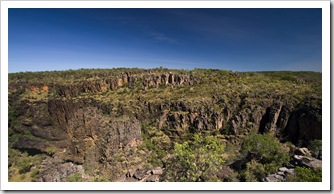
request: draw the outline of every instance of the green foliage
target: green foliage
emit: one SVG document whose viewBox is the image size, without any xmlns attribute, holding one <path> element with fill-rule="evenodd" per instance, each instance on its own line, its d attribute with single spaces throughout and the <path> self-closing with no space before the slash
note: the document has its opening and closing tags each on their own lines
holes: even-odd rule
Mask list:
<svg viewBox="0 0 334 194">
<path fill-rule="evenodd" d="M 34 168 L 36 169 L 31 170 L 30 176 L 32 180 L 32 181 L 36 180 L 36 179 L 38 176 L 40 172 L 38 168 Z"/>
<path fill-rule="evenodd" d="M 170 161 L 167 167 L 167 177 L 174 181 L 221 181 L 217 175 L 218 171 L 222 169 L 223 161 L 224 147 L 217 137 L 211 136 L 203 136 L 195 133 L 193 142 L 175 143 L 174 148 L 174 156 Z"/>
<path fill-rule="evenodd" d="M 21 153 L 20 151 L 10 148 L 9 147 L 8 154 L 8 159 L 9 177 L 9 181 L 34 181 L 39 173 L 39 166 L 44 158 L 44 156 L 39 154 L 39 155 L 30 156 L 26 153 Z"/>
<path fill-rule="evenodd" d="M 231 135 L 230 126 L 231 125 L 226 124 L 220 131 L 221 134 L 226 135 Z"/>
<path fill-rule="evenodd" d="M 246 158 L 250 156 L 252 159 L 254 164 L 258 165 L 254 161 L 258 163 L 263 164 L 266 174 L 272 173 L 276 171 L 280 167 L 287 163 L 289 159 L 288 153 L 285 152 L 282 146 L 274 136 L 270 134 L 261 134 L 253 133 L 246 137 L 241 147 L 242 155 Z M 260 173 L 255 172 L 256 175 Z M 250 168 L 247 170 L 251 170 Z"/>
<path fill-rule="evenodd" d="M 322 152 L 322 141 L 320 140 L 315 139 L 315 140 L 310 141 L 309 145 L 308 147 L 311 152 L 313 157 L 318 157 L 318 154 L 319 156 Z"/>
<path fill-rule="evenodd" d="M 32 161 L 30 157 L 26 157 L 28 158 L 24 158 L 18 162 L 19 168 L 19 173 L 25 173 L 29 171 L 33 164 L 32 165 Z"/>
<path fill-rule="evenodd" d="M 245 181 L 250 182 L 257 182 L 262 180 L 262 179 L 266 174 L 265 168 L 264 165 L 259 163 L 255 160 L 251 160 L 250 162 L 246 164 L 246 169 L 243 175 L 245 179 Z"/>
<path fill-rule="evenodd" d="M 111 182 L 105 177 L 100 175 L 96 175 L 94 178 L 94 182 Z"/>
<path fill-rule="evenodd" d="M 67 177 L 67 181 L 70 182 L 83 182 L 83 179 L 81 174 L 79 173 L 75 173 Z"/>
<path fill-rule="evenodd" d="M 51 146 L 46 149 L 46 153 L 50 156 L 52 156 L 56 153 L 57 149 L 56 147 L 52 146 Z"/>
<path fill-rule="evenodd" d="M 294 174 L 288 176 L 288 181 L 291 182 L 321 182 L 322 180 L 322 169 L 320 168 L 316 168 L 318 169 L 313 170 L 309 168 L 303 167 L 296 167 L 294 171 Z"/>
<path fill-rule="evenodd" d="M 150 151 L 151 151 L 151 155 L 148 159 L 148 163 L 149 163 L 154 167 L 163 165 L 162 164 L 162 158 L 163 158 L 167 155 L 167 151 L 169 150 L 171 146 L 171 142 L 168 136 L 162 131 L 157 129 L 149 124 L 142 123 L 143 137 L 143 146 Z"/>
</svg>

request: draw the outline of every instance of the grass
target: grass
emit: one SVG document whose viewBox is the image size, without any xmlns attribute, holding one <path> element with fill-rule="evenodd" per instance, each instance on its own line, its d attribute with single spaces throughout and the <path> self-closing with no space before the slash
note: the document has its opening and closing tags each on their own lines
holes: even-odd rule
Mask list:
<svg viewBox="0 0 334 194">
<path fill-rule="evenodd" d="M 35 181 L 39 172 L 39 167 L 41 163 L 45 156 L 42 155 L 42 154 L 31 156 L 30 157 L 27 153 L 23 153 L 17 150 L 10 148 L 9 150 L 8 157 L 9 182 L 28 182 Z"/>
</svg>

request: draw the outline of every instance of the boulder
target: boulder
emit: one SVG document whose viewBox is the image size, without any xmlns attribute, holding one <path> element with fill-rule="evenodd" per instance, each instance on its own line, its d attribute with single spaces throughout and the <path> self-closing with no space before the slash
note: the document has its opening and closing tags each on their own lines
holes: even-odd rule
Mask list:
<svg viewBox="0 0 334 194">
<path fill-rule="evenodd" d="M 146 182 L 159 182 L 159 176 L 157 175 L 153 175 L 149 176 L 146 180 Z"/>
<path fill-rule="evenodd" d="M 146 175 L 146 174 L 144 170 L 141 170 L 137 169 L 133 175 L 133 179 L 134 178 L 138 180 L 142 180 Z"/>
<path fill-rule="evenodd" d="M 285 167 L 281 167 L 280 169 L 279 167 L 279 171 L 284 172 L 288 171 L 289 170 Z"/>
<path fill-rule="evenodd" d="M 47 157 L 42 163 L 40 173 L 39 173 L 37 181 L 46 182 L 64 182 L 68 181 L 68 177 L 77 173 L 80 174 L 83 180 L 88 180 L 89 176 L 84 173 L 84 169 L 82 165 L 78 165 L 74 164 L 71 162 L 62 163 L 62 160 L 60 160 L 55 158 Z"/>
<path fill-rule="evenodd" d="M 162 175 L 163 173 L 163 169 L 160 167 L 158 167 L 154 169 L 153 168 L 152 173 L 154 175 Z"/>
<path fill-rule="evenodd" d="M 276 178 L 274 174 L 272 174 L 268 175 L 268 176 L 264 178 L 264 182 L 279 182 L 279 179 Z"/>
<path fill-rule="evenodd" d="M 295 152 L 296 155 L 311 156 L 311 152 L 306 148 L 304 147 L 302 148 L 298 148 Z"/>
<path fill-rule="evenodd" d="M 285 176 L 285 173 L 280 171 L 276 173 L 281 176 Z"/>
<path fill-rule="evenodd" d="M 280 181 L 284 181 L 285 180 L 283 176 L 277 174 L 273 176 Z"/>
<path fill-rule="evenodd" d="M 312 157 L 303 156 L 299 155 L 294 155 L 294 159 L 298 161 L 301 165 L 309 168 L 314 169 L 321 167 L 322 167 L 322 161 Z"/>
</svg>

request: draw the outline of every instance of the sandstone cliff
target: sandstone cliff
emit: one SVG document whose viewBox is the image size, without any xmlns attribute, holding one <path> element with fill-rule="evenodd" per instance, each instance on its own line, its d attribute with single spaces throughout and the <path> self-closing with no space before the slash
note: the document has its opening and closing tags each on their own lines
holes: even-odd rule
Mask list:
<svg viewBox="0 0 334 194">
<path fill-rule="evenodd" d="M 313 81 L 297 74 L 290 80 L 278 74 L 282 77 L 258 73 L 235 73 L 227 71 L 211 70 L 199 70 L 189 71 L 158 69 L 144 70 L 118 69 L 118 70 L 102 70 L 90 72 L 86 70 L 70 72 L 66 74 L 48 72 L 36 73 L 36 78 L 32 78 L 24 74 L 14 74 L 10 76 L 9 89 L 9 113 L 10 147 L 24 151 L 32 155 L 42 153 L 76 165 L 83 165 L 86 170 L 85 174 L 89 174 L 94 177 L 102 176 L 112 181 L 118 179 L 133 169 L 150 169 L 157 166 L 148 166 L 151 157 L 156 157 L 153 152 L 145 143 L 148 137 L 153 139 L 149 132 L 153 130 L 168 143 L 164 144 L 166 154 L 175 142 L 187 141 L 190 133 L 206 133 L 216 135 L 226 142 L 238 145 L 246 135 L 252 132 L 265 133 L 272 133 L 282 142 L 290 141 L 295 144 L 306 145 L 313 140 L 322 138 L 321 103 L 321 75 L 311 75 L 320 78 Z M 38 180 L 55 180 L 42 173 Z M 80 168 L 75 168 L 71 174 L 84 171 Z M 59 181 L 66 181 L 64 177 Z M 85 176 L 89 180 L 89 175 Z"/>
</svg>

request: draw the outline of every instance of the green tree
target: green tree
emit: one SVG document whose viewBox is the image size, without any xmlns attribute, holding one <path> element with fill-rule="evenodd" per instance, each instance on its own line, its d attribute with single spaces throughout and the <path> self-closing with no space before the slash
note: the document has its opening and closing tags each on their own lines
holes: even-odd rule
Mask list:
<svg viewBox="0 0 334 194">
<path fill-rule="evenodd" d="M 182 143 L 175 143 L 174 150 L 174 156 L 170 159 L 166 168 L 167 170 L 167 180 L 178 181 L 220 181 L 220 178 L 218 177 L 218 173 L 222 168 L 224 160 L 223 158 L 224 150 L 224 145 L 220 142 L 218 138 L 213 136 L 203 136 L 195 133 L 194 137 L 194 141 L 190 143 L 186 142 Z"/>
<path fill-rule="evenodd" d="M 252 160 L 246 164 L 246 169 L 243 175 L 246 181 L 249 182 L 256 182 L 261 180 L 265 175 L 266 174 L 265 170 L 264 165 L 259 163 L 255 160 Z"/>
<path fill-rule="evenodd" d="M 254 176 L 259 182 L 266 175 L 275 172 L 280 167 L 287 163 L 289 159 L 288 153 L 284 151 L 283 147 L 273 135 L 269 134 L 260 134 L 254 133 L 246 137 L 241 147 L 242 154 L 245 160 L 252 160 L 246 164 L 246 169 L 244 173 L 244 178 L 247 182 L 247 180 L 253 180 Z M 260 170 L 263 168 L 265 170 Z"/>
</svg>

